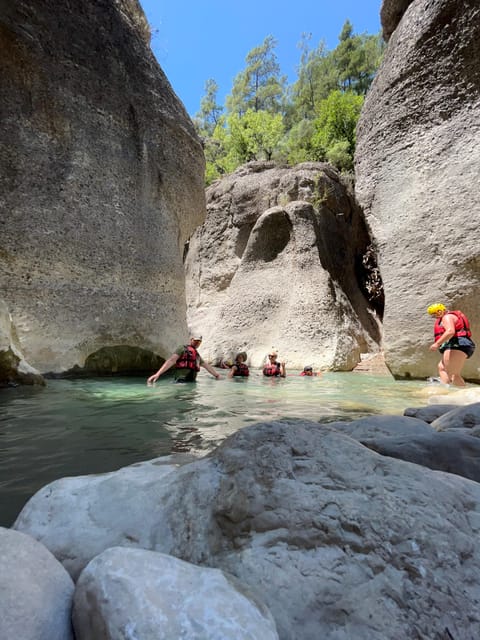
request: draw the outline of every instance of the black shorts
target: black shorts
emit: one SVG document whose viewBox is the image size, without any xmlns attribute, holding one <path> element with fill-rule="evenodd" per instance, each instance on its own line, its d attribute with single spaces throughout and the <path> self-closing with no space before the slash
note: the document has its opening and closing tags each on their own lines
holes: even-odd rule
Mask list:
<svg viewBox="0 0 480 640">
<path fill-rule="evenodd" d="M 195 382 L 197 373 L 195 370 L 190 369 L 188 370 L 182 369 L 179 371 L 175 371 L 175 383 Z"/>
<path fill-rule="evenodd" d="M 476 345 L 470 338 L 464 337 L 454 337 L 445 343 L 439 348 L 439 352 L 443 354 L 447 350 L 459 350 L 466 354 L 467 359 L 471 357 L 475 350 Z"/>
</svg>

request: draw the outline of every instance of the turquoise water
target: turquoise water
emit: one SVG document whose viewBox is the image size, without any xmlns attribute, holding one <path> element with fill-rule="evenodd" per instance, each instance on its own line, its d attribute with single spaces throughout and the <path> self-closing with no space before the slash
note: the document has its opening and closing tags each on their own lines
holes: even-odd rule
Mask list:
<svg viewBox="0 0 480 640">
<path fill-rule="evenodd" d="M 60 477 L 110 471 L 132 463 L 179 451 L 206 452 L 212 449 L 228 435 L 249 424 L 265 420 L 304 419 L 317 421 L 348 420 L 376 413 L 402 414 L 406 406 L 420 406 L 427 404 L 423 382 L 396 382 L 389 378 L 353 373 L 325 373 L 322 378 L 306 378 L 291 374 L 285 379 L 265 379 L 256 372 L 247 380 L 226 378 L 217 381 L 202 371 L 196 384 L 174 384 L 170 378 L 163 378 L 152 387 L 147 386 L 142 378 L 106 378 L 91 380 L 50 380 L 46 388 L 17 388 L 0 391 L 0 526 L 10 526 L 25 502 L 34 492 L 49 482 Z"/>
</svg>

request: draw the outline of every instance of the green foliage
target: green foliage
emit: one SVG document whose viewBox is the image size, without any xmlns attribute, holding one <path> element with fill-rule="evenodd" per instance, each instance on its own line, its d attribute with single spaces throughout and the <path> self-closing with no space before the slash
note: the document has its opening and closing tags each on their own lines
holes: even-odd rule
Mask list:
<svg viewBox="0 0 480 640">
<path fill-rule="evenodd" d="M 280 157 L 292 165 L 316 159 L 314 150 L 312 144 L 312 139 L 315 132 L 315 128 L 314 121 L 306 118 L 292 126 L 282 141 L 279 149 Z"/>
<path fill-rule="evenodd" d="M 243 116 L 233 113 L 226 119 L 229 132 L 229 143 L 232 154 L 241 163 L 253 160 L 270 160 L 284 133 L 283 119 L 281 114 L 273 114 L 266 111 L 256 111 L 249 109 Z"/>
<path fill-rule="evenodd" d="M 339 37 L 340 43 L 332 53 L 333 61 L 338 73 L 338 88 L 355 92 L 361 94 L 365 94 L 369 87 L 380 62 L 381 56 L 383 51 L 380 36 L 353 35 L 353 27 L 347 19 Z"/>
<path fill-rule="evenodd" d="M 205 96 L 201 99 L 200 110 L 195 116 L 194 123 L 200 135 L 207 136 L 212 136 L 215 128 L 218 124 L 223 110 L 223 107 L 217 103 L 218 85 L 214 79 L 208 79 L 205 84 Z"/>
<path fill-rule="evenodd" d="M 277 159 L 294 164 L 305 161 L 328 161 L 341 171 L 352 171 L 356 127 L 365 95 L 380 63 L 384 45 L 379 35 L 355 35 L 351 24 L 347 19 L 340 34 L 338 47 L 328 52 L 323 41 L 314 48 L 310 47 L 311 34 L 303 34 L 299 45 L 300 57 L 296 81 L 290 86 L 286 86 L 286 79 L 282 76 L 275 52 L 277 43 L 272 36 L 267 36 L 261 45 L 252 49 L 246 56 L 246 67 L 235 78 L 230 95 L 226 99 L 226 115 L 222 115 L 223 107 L 217 101 L 218 87 L 214 80 L 208 80 L 205 86 L 205 94 L 194 120 L 197 130 L 203 139 L 207 164 L 207 184 L 249 160 Z"/>
<path fill-rule="evenodd" d="M 342 92 L 337 90 L 330 93 L 328 97 L 320 103 L 318 110 L 318 117 L 314 120 L 315 132 L 311 141 L 315 156 L 319 159 L 326 159 L 340 169 L 346 170 L 353 168 L 353 157 L 356 139 L 356 126 L 364 100 L 363 96 L 350 92 Z M 348 164 L 345 159 L 345 153 L 351 158 Z"/>
<path fill-rule="evenodd" d="M 274 51 L 277 43 L 272 36 L 267 36 L 262 45 L 251 50 L 246 57 L 247 67 L 237 75 L 234 81 L 231 95 L 226 98 L 227 112 L 243 115 L 247 110 L 260 111 L 267 111 L 275 114 L 282 110 L 282 100 L 285 89 L 285 78 L 280 76 L 280 68 Z"/>
<path fill-rule="evenodd" d="M 326 155 L 327 161 L 341 171 L 346 172 L 353 170 L 353 157 L 350 151 L 350 147 L 349 142 L 345 140 L 341 140 L 333 143 L 327 150 Z"/>
<path fill-rule="evenodd" d="M 316 105 L 318 101 L 326 97 L 330 91 L 337 87 L 335 71 L 332 58 L 327 51 L 324 42 L 320 42 L 316 49 L 310 51 L 309 44 L 311 34 L 303 34 L 299 47 L 301 51 L 301 57 L 298 69 L 298 79 L 292 87 L 292 100 L 297 121 L 306 118 L 314 118 Z"/>
<path fill-rule="evenodd" d="M 225 117 L 222 117 L 215 128 L 211 137 L 204 140 L 204 149 L 206 161 L 206 181 L 207 185 L 223 175 L 230 173 L 240 164 L 235 158 L 230 148 L 229 135 L 226 126 Z"/>
</svg>

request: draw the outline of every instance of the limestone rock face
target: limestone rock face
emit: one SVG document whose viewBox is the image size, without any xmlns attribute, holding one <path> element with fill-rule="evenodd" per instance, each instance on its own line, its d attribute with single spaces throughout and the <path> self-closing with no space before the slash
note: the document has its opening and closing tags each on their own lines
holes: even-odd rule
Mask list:
<svg viewBox="0 0 480 640">
<path fill-rule="evenodd" d="M 409 5 L 414 1 L 412 0 L 383 0 L 380 12 L 383 37 L 387 42 Z"/>
<path fill-rule="evenodd" d="M 437 300 L 443 302 L 451 309 L 462 309 L 471 320 L 474 339 L 480 342 L 480 317 L 478 313 L 478 301 L 480 290 L 480 194 L 477 183 L 480 159 L 480 6 L 477 0 L 416 0 L 412 3 L 385 0 L 384 7 L 401 7 L 400 18 L 390 38 L 383 62 L 367 96 L 357 130 L 356 169 L 356 195 L 362 205 L 378 246 L 378 261 L 385 289 L 384 346 L 386 361 L 393 374 L 399 377 L 423 377 L 434 374 L 439 356 L 428 351 L 428 345 L 433 341 L 432 322 L 426 314 L 426 307 Z M 466 362 L 463 372 L 467 378 L 479 380 L 480 351 Z"/>
<path fill-rule="evenodd" d="M 11 316 L 4 301 L 0 300 L 0 388 L 6 386 L 21 384 L 37 384 L 44 385 L 45 381 L 38 371 L 29 365 L 25 360 L 19 344 L 16 332 L 12 322 Z"/>
<path fill-rule="evenodd" d="M 361 352 L 378 350 L 379 333 L 373 305 L 366 301 L 375 266 L 368 267 L 370 238 L 360 210 L 334 170 L 322 163 L 305 163 L 292 168 L 276 167 L 271 163 L 251 163 L 207 188 L 207 218 L 190 239 L 186 261 L 188 320 L 194 330 L 203 334 L 202 356 L 214 361 L 233 356 L 236 351 L 246 351 L 253 366 L 260 366 L 273 346 L 290 367 L 299 368 L 308 363 L 316 367 L 349 370 L 359 361 Z"/>
<path fill-rule="evenodd" d="M 182 255 L 184 243 L 205 216 L 203 151 L 187 114 L 155 60 L 147 43 L 148 25 L 137 0 L 79 0 L 75 2 L 21 0 L 1 4 L 0 29 L 2 80 L 0 87 L 0 288 L 14 320 L 26 358 L 41 371 L 63 371 L 84 363 L 86 357 L 104 347 L 123 345 L 148 349 L 165 358 L 186 334 L 185 288 Z"/>
</svg>

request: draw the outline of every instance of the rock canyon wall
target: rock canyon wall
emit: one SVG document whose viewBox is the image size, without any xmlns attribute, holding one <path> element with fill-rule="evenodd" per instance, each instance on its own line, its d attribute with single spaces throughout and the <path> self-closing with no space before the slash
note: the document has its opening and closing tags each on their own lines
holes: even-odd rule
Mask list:
<svg viewBox="0 0 480 640">
<path fill-rule="evenodd" d="M 478 303 L 480 288 L 480 193 L 478 187 L 480 160 L 480 6 L 477 0 L 413 0 L 384 0 L 381 12 L 384 34 L 389 40 L 383 63 L 367 96 L 357 132 L 356 173 L 356 192 L 378 245 L 378 261 L 385 289 L 384 348 L 387 363 L 393 374 L 399 377 L 435 375 L 438 355 L 427 351 L 432 340 L 432 322 L 426 314 L 427 305 L 436 301 L 444 302 L 450 309 L 462 309 L 471 319 L 474 339 L 480 344 L 480 317 Z M 479 380 L 480 348 L 468 362 L 463 370 L 466 378 Z"/>
<path fill-rule="evenodd" d="M 86 358 L 100 349 L 117 345 L 145 348 L 165 357 L 187 331 L 182 251 L 186 240 L 205 215 L 203 151 L 187 114 L 155 60 L 148 44 L 149 32 L 145 17 L 137 0 L 77 0 L 73 2 L 20 0 L 9 2 L 2 0 L 0 14 L 0 134 L 0 296 L 9 308 L 25 358 L 40 371 L 63 371 L 84 363 Z"/>
</svg>

